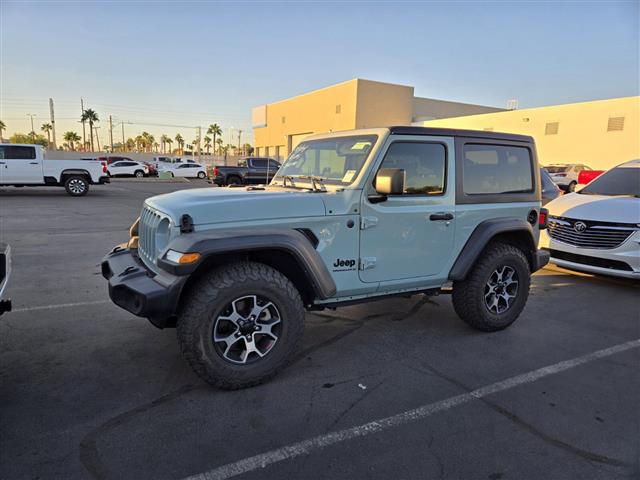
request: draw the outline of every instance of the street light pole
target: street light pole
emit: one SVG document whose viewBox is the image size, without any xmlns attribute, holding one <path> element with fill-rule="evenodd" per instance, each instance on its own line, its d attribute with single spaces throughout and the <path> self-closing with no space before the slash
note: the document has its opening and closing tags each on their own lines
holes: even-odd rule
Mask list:
<svg viewBox="0 0 640 480">
<path fill-rule="evenodd" d="M 35 136 L 34 123 L 33 119 L 35 116 L 35 114 L 27 114 L 27 116 L 29 116 L 31 120 L 31 132 L 30 134 L 32 138 L 32 141 L 36 142 L 35 141 Z"/>
</svg>

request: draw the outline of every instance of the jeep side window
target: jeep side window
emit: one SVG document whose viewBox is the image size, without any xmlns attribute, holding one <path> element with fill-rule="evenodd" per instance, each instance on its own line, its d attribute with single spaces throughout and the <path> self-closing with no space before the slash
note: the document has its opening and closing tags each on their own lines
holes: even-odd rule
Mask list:
<svg viewBox="0 0 640 480">
<path fill-rule="evenodd" d="M 465 194 L 495 194 L 532 192 L 534 188 L 533 181 L 534 175 L 530 151 L 526 148 L 508 145 L 472 144 L 465 144 L 463 152 L 463 189 Z"/>
<path fill-rule="evenodd" d="M 385 155 L 381 168 L 399 168 L 405 170 L 405 194 L 432 195 L 443 195 L 445 188 L 446 164 L 446 149 L 444 145 L 439 143 L 413 142 L 398 141 L 391 144 Z"/>
</svg>

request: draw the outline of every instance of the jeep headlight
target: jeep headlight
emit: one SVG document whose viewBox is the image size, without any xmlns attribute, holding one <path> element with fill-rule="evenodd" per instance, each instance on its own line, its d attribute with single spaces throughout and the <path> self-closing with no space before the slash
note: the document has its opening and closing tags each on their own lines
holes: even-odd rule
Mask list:
<svg viewBox="0 0 640 480">
<path fill-rule="evenodd" d="M 171 223 L 169 218 L 163 218 L 157 226 L 155 235 L 156 252 L 162 252 L 168 244 L 170 239 L 170 231 Z"/>
</svg>

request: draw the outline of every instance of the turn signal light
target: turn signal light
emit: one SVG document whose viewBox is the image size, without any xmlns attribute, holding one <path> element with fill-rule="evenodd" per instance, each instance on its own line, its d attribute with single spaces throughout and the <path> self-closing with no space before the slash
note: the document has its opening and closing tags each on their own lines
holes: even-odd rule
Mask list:
<svg viewBox="0 0 640 480">
<path fill-rule="evenodd" d="M 189 264 L 197 262 L 201 256 L 199 253 L 183 253 L 171 250 L 169 250 L 166 255 L 166 259 L 174 263 L 181 264 Z"/>
</svg>

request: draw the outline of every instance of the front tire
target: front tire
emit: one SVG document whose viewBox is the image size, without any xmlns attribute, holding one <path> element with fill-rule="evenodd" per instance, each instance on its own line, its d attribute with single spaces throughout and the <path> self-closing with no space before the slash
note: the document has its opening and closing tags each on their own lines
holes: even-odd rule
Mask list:
<svg viewBox="0 0 640 480">
<path fill-rule="evenodd" d="M 134 174 L 136 178 L 143 178 L 144 176 L 144 172 L 141 170 L 136 170 Z"/>
<path fill-rule="evenodd" d="M 204 275 L 187 293 L 178 315 L 177 332 L 179 344 L 183 355 L 198 376 L 213 386 L 228 390 L 250 387 L 264 382 L 274 376 L 290 362 L 301 341 L 304 328 L 304 307 L 298 291 L 288 278 L 270 266 L 253 262 L 242 262 L 223 266 Z"/>
<path fill-rule="evenodd" d="M 83 196 L 87 194 L 89 190 L 89 184 L 85 177 L 79 176 L 74 175 L 66 178 L 64 185 L 66 191 L 69 195 L 78 197 L 79 196 Z"/>
<path fill-rule="evenodd" d="M 198 172 L 197 177 L 200 179 L 206 178 L 204 177 L 206 176 L 204 172 Z"/>
<path fill-rule="evenodd" d="M 530 275 L 529 262 L 521 250 L 511 245 L 496 242 L 490 245 L 485 251 L 464 280 L 454 282 L 452 299 L 454 308 L 459 317 L 469 325 L 479 330 L 489 332 L 505 329 L 517 319 L 525 306 L 528 296 L 530 284 Z"/>
<path fill-rule="evenodd" d="M 569 193 L 571 193 L 575 192 L 575 190 L 577 183 L 574 181 L 573 181 L 568 185 L 567 189 Z"/>
</svg>

